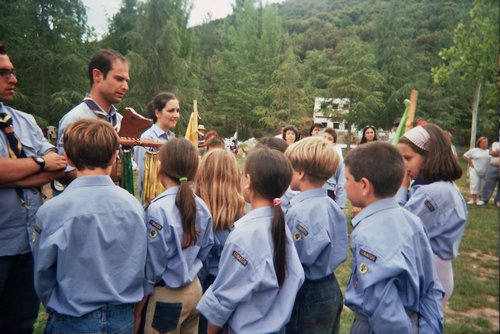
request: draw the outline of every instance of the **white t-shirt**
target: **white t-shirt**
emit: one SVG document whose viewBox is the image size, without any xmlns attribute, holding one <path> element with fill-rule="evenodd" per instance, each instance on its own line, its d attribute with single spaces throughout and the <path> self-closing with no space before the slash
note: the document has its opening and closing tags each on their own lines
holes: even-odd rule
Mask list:
<svg viewBox="0 0 500 334">
<path fill-rule="evenodd" d="M 475 147 L 477 148 L 473 148 L 468 151 L 464 153 L 464 156 L 473 161 L 474 169 L 476 171 L 478 175 L 482 176 L 485 175 L 488 165 L 490 162 L 490 157 L 489 152 L 486 148 L 485 150 Z"/>
</svg>

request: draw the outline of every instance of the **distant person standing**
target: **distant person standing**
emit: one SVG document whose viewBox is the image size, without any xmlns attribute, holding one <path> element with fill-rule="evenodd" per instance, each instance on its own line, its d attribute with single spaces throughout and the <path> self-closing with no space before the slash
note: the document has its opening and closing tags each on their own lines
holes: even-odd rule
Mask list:
<svg viewBox="0 0 500 334">
<path fill-rule="evenodd" d="M 4 104 L 12 102 L 17 84 L 16 72 L 4 46 L 0 43 L 0 200 L 0 334 L 22 333 L 31 333 L 39 311 L 39 301 L 34 288 L 33 256 L 28 242 L 34 222 L 34 215 L 44 201 L 39 187 L 63 175 L 67 159 L 58 155 L 54 146 L 46 140 L 32 115 L 14 109 Z"/>
<path fill-rule="evenodd" d="M 287 142 L 288 145 L 294 144 L 293 143 L 298 141 L 300 138 L 300 133 L 298 129 L 294 126 L 293 125 L 289 125 L 283 128 L 282 138 Z"/>
<path fill-rule="evenodd" d="M 57 142 L 57 146 L 60 154 L 64 154 L 64 149 L 63 145 L 64 141 L 63 135 L 66 128 L 77 120 L 84 118 L 99 119 L 107 121 L 114 127 L 116 131 L 119 131 L 122 118 L 113 104 L 121 102 L 125 94 L 129 88 L 128 84 L 129 78 L 129 64 L 125 57 L 118 52 L 113 50 L 105 49 L 99 51 L 93 55 L 88 66 L 88 75 L 91 87 L 89 92 L 85 97 L 83 101 L 63 116 L 59 123 L 59 130 Z M 70 183 L 76 176 L 76 170 L 69 168 L 66 171 L 65 183 Z M 118 181 L 121 170 L 113 170 L 111 174 L 114 181 Z"/>
<path fill-rule="evenodd" d="M 471 149 L 464 153 L 463 158 L 468 163 L 469 169 L 469 177 L 471 198 L 466 204 L 477 204 L 482 205 L 480 200 L 486 179 L 486 172 L 490 161 L 490 157 L 488 149 L 488 138 L 482 136 L 476 141 L 477 147 Z"/>
<path fill-rule="evenodd" d="M 359 144 L 362 144 L 370 142 L 377 141 L 378 140 L 377 131 L 375 127 L 371 125 L 369 125 L 365 127 L 362 132 L 362 136 Z"/>
<path fill-rule="evenodd" d="M 494 204 L 498 207 L 500 207 L 500 201 L 499 184 L 500 186 L 499 163 L 500 160 L 499 155 L 499 142 L 497 141 L 492 144 L 489 152 L 490 156 L 490 162 L 487 168 L 485 178 L 485 182 L 481 198 L 481 200 L 477 202 L 477 205 L 483 205 L 487 203 L 492 195 L 496 186 L 497 190 L 496 195 L 494 200 Z"/>
</svg>

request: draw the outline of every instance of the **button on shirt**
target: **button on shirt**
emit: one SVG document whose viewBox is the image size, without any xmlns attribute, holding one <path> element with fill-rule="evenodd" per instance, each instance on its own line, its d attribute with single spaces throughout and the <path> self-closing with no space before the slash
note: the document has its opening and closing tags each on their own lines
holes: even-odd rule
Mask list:
<svg viewBox="0 0 500 334">
<path fill-rule="evenodd" d="M 466 204 L 464 198 L 456 188 L 452 182 L 444 181 L 438 181 L 424 186 L 413 181 L 411 190 L 401 187 L 397 194 L 398 203 L 414 214 L 420 217 L 427 230 L 433 252 L 443 260 L 451 260 L 458 256 L 460 244 L 464 231 L 468 213 Z"/>
<path fill-rule="evenodd" d="M 327 194 L 326 189 L 319 188 L 306 191 L 300 193 L 291 200 L 291 207 L 286 214 L 286 222 L 293 236 L 295 246 L 299 255 L 300 260 L 304 268 L 306 278 L 310 280 L 317 280 L 332 274 L 338 265 L 345 261 L 347 257 L 347 228 L 345 216 L 339 207 Z"/>
<path fill-rule="evenodd" d="M 78 317 L 98 309 L 108 304 L 130 304 L 139 302 L 144 295 L 143 286 L 147 246 L 146 229 L 144 223 L 144 210 L 138 201 L 125 190 L 115 185 L 109 176 L 85 176 L 77 178 L 58 196 L 45 203 L 37 212 L 35 230 L 32 240 L 35 265 L 35 288 L 44 306 L 49 310 L 62 314 Z"/>
<path fill-rule="evenodd" d="M 419 313 L 419 333 L 442 333 L 443 319 L 441 308 L 444 292 L 437 277 L 431 248 L 421 220 L 415 215 L 400 207 L 394 198 L 380 200 L 364 208 L 352 221 L 353 230 L 351 236 L 352 271 L 345 297 L 345 303 L 350 309 L 367 317 L 374 333 L 412 333 L 412 325 L 408 313 Z"/>
<path fill-rule="evenodd" d="M 211 215 L 206 205 L 201 198 L 195 196 L 197 209 L 195 224 L 198 238 L 196 243 L 184 249 L 181 246 L 184 234 L 182 225 L 180 212 L 175 203 L 175 198 L 179 187 L 175 186 L 166 190 L 153 200 L 147 210 L 146 215 L 148 234 L 148 253 L 146 269 L 145 294 L 152 294 L 154 285 L 162 280 L 168 288 L 182 287 L 192 282 L 202 267 L 202 263 L 206 258 L 214 243 Z"/>
<path fill-rule="evenodd" d="M 157 151 L 159 150 L 156 148 L 148 148 L 140 146 L 134 146 L 134 159 L 137 164 L 138 170 L 138 185 L 139 199 L 140 197 L 142 202 L 143 181 L 145 166 L 144 162 L 146 150 Z M 171 131 L 165 132 L 159 127 L 155 123 L 141 135 L 141 139 L 154 139 L 163 142 L 165 142 L 170 139 L 175 138 L 175 134 Z"/>
<path fill-rule="evenodd" d="M 23 188 L 24 198 L 27 208 L 22 206 L 17 194 L 15 188 L 0 188 L 0 256 L 8 256 L 20 254 L 30 251 L 29 238 L 34 220 L 34 216 L 39 207 L 43 204 L 43 198 L 38 188 Z M 43 136 L 42 132 L 32 115 L 16 110 L 0 103 L 0 112 L 4 112 L 8 114 L 12 117 L 14 131 L 22 144 L 25 154 L 29 157 L 43 155 L 55 149 Z M 8 141 L 4 132 L 0 130 L 0 156 L 5 157 L 10 157 L 8 150 Z"/>
<path fill-rule="evenodd" d="M 274 245 L 271 232 L 271 224 L 274 211 L 273 207 L 263 207 L 251 211 L 236 222 L 223 248 L 219 268 L 219 273 L 214 282 L 205 293 L 197 306 L 198 310 L 205 316 L 210 323 L 220 327 L 228 323 L 235 333 L 264 333 L 277 332 L 283 328 L 290 318 L 296 295 L 304 280 L 304 273 L 296 251 L 293 246 L 291 234 L 286 229 L 286 275 L 283 284 L 279 288 L 274 267 Z"/>
</svg>

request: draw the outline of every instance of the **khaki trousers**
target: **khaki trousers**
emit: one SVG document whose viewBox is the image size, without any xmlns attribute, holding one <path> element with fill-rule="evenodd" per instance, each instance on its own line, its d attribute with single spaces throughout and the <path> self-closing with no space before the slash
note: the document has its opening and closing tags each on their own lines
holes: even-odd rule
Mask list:
<svg viewBox="0 0 500 334">
<path fill-rule="evenodd" d="M 146 315 L 144 334 L 162 334 L 166 333 L 173 334 L 198 334 L 199 313 L 195 308 L 202 295 L 202 288 L 197 276 L 193 282 L 183 287 L 175 289 L 162 286 L 154 288 L 154 292 L 149 298 Z"/>
</svg>

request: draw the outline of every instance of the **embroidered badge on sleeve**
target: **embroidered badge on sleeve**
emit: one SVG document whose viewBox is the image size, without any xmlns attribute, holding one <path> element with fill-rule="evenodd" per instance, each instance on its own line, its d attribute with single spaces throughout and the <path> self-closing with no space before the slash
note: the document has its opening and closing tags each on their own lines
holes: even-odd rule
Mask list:
<svg viewBox="0 0 500 334">
<path fill-rule="evenodd" d="M 244 266 L 246 266 L 248 263 L 248 261 L 240 254 L 236 251 L 232 251 L 234 252 L 232 254 L 234 258 Z"/>
<path fill-rule="evenodd" d="M 362 249 L 360 249 L 359 252 L 360 255 L 374 262 L 376 262 L 377 258 L 377 256 L 375 256 L 375 255 L 368 252 Z"/>
<path fill-rule="evenodd" d="M 425 206 L 430 210 L 428 211 L 434 212 L 436 210 L 434 206 L 429 200 L 425 200 L 424 205 L 425 203 Z"/>
<path fill-rule="evenodd" d="M 163 226 L 158 223 L 152 220 L 151 221 L 150 219 L 149 224 L 158 230 L 162 230 Z"/>
</svg>

